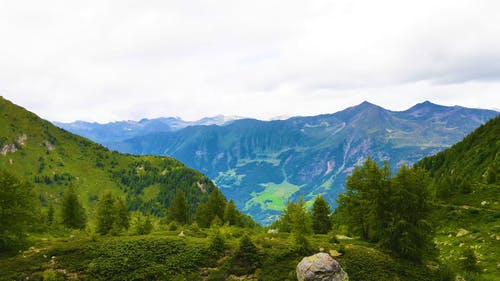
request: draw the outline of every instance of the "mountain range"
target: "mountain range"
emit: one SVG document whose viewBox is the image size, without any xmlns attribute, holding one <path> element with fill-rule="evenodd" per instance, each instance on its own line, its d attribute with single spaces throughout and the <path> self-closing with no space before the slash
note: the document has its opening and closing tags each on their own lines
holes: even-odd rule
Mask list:
<svg viewBox="0 0 500 281">
<path fill-rule="evenodd" d="M 138 121 L 129 120 L 106 123 L 79 121 L 69 123 L 57 122 L 53 122 L 56 126 L 101 143 L 106 142 L 113 142 L 120 141 L 134 137 L 157 132 L 168 132 L 180 130 L 189 126 L 204 125 L 226 125 L 235 120 L 242 119 L 244 117 L 217 115 L 212 117 L 206 117 L 196 121 L 186 121 L 178 117 L 165 117 L 150 119 L 145 118 Z"/>
<path fill-rule="evenodd" d="M 303 195 L 307 201 L 321 193 L 333 206 L 338 194 L 343 192 L 345 179 L 355 166 L 369 156 L 379 162 L 387 161 L 395 170 L 403 163 L 412 164 L 426 156 L 432 155 L 452 145 L 486 121 L 498 115 L 496 111 L 466 108 L 458 106 L 442 106 L 426 101 L 403 111 L 391 111 L 370 103 L 365 102 L 336 113 L 307 117 L 294 117 L 284 120 L 263 121 L 252 119 L 241 119 L 217 125 L 194 125 L 167 131 L 149 131 L 144 135 L 114 141 L 104 129 L 104 136 L 96 137 L 93 130 L 86 132 L 73 131 L 101 143 L 111 149 L 126 153 L 171 156 L 210 177 L 224 194 L 235 201 L 237 207 L 264 224 L 272 222 L 281 211 L 289 200 L 294 200 Z"/>
</svg>

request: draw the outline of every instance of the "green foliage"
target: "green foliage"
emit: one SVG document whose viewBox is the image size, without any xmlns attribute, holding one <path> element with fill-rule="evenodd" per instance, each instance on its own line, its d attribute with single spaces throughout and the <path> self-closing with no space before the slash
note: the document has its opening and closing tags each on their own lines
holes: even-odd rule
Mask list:
<svg viewBox="0 0 500 281">
<path fill-rule="evenodd" d="M 50 204 L 48 208 L 47 215 L 47 221 L 48 225 L 52 225 L 54 221 L 54 208 L 52 204 Z"/>
<path fill-rule="evenodd" d="M 79 200 L 74 188 L 69 187 L 64 194 L 62 202 L 62 221 L 65 226 L 70 228 L 81 229 L 85 228 L 87 218 L 86 217 L 85 210 Z"/>
<path fill-rule="evenodd" d="M 175 196 L 168 210 L 168 215 L 169 219 L 177 222 L 181 224 L 182 225 L 189 223 L 189 211 L 187 202 L 185 196 L 184 192 L 180 189 L 179 188 L 176 192 Z"/>
<path fill-rule="evenodd" d="M 386 221 L 383 223 L 384 229 L 380 238 L 382 244 L 393 252 L 405 258 L 412 259 L 419 261 L 423 260 L 424 254 L 431 253 L 434 247 L 433 238 L 433 228 L 430 223 L 432 207 L 432 199 L 428 187 L 428 176 L 424 169 L 418 168 L 414 168 L 410 169 L 403 165 L 391 182 L 391 191 L 387 199 L 388 203 L 386 210 Z"/>
<path fill-rule="evenodd" d="M 407 259 L 422 261 L 425 255 L 433 252 L 433 229 L 430 223 L 432 198 L 428 188 L 428 175 L 422 168 L 408 168 L 403 164 L 395 177 L 390 178 L 390 169 L 387 164 L 381 168 L 372 160 L 368 158 L 362 167 L 357 167 L 351 176 L 349 176 L 346 184 L 347 192 L 339 197 L 338 215 L 354 234 L 360 235 L 364 240 L 377 242 L 397 255 Z"/>
<path fill-rule="evenodd" d="M 231 271 L 236 274 L 239 275 L 251 274 L 256 270 L 260 263 L 260 259 L 258 251 L 256 245 L 253 243 L 248 235 L 244 235 L 240 240 L 239 247 L 237 251 L 234 255 L 232 259 L 231 267 Z"/>
<path fill-rule="evenodd" d="M 36 220 L 36 216 L 38 207 L 33 186 L 25 181 L 21 180 L 11 173 L 4 170 L 0 170 L 0 252 L 16 248 L 23 240 L 26 233 Z"/>
<path fill-rule="evenodd" d="M 297 202 L 289 202 L 286 209 L 280 219 L 280 223 L 277 225 L 280 227 L 280 231 L 289 232 L 300 235 L 306 235 L 312 233 L 312 226 L 311 219 L 307 213 L 306 204 L 302 195 Z"/>
<path fill-rule="evenodd" d="M 463 269 L 468 272 L 477 272 L 479 269 L 477 263 L 477 258 L 473 249 L 469 248 L 466 248 L 462 253 L 463 257 L 462 264 Z"/>
<path fill-rule="evenodd" d="M 124 202 L 120 199 L 116 199 L 112 193 L 108 191 L 104 193 L 102 197 L 98 202 L 96 208 L 96 223 L 97 225 L 96 230 L 99 234 L 104 235 L 109 233 L 115 235 L 119 233 L 120 231 L 128 229 L 130 225 L 130 214 Z"/>
<path fill-rule="evenodd" d="M 116 214 L 116 219 L 115 224 L 117 228 L 121 230 L 125 230 L 129 229 L 130 225 L 130 213 L 127 207 L 121 198 L 118 198 L 115 203 L 114 210 L 115 208 Z"/>
<path fill-rule="evenodd" d="M 321 195 L 318 195 L 315 200 L 311 212 L 312 226 L 315 234 L 325 234 L 329 232 L 332 227 L 332 223 L 329 216 L 331 212 L 329 204 L 325 201 Z"/>
<path fill-rule="evenodd" d="M 230 225 L 236 225 L 249 227 L 253 227 L 257 224 L 250 218 L 252 217 L 245 216 L 238 211 L 232 201 L 228 202 L 218 189 L 214 189 L 209 196 L 208 202 L 203 202 L 198 205 L 195 217 L 199 226 L 206 228 L 212 225 L 219 226 L 226 222 Z"/>
<path fill-rule="evenodd" d="M 150 217 L 151 216 L 146 216 L 138 215 L 136 218 L 134 226 L 135 232 L 135 233 L 139 235 L 143 235 L 151 233 L 154 227 L 153 222 Z M 176 226 L 174 230 L 178 229 L 177 228 Z"/>
<path fill-rule="evenodd" d="M 243 222 L 242 223 L 241 215 L 236 208 L 236 207 L 233 200 L 230 200 L 226 205 L 224 212 L 224 222 L 228 223 L 230 225 L 235 225 L 242 226 Z"/>
<path fill-rule="evenodd" d="M 215 257 L 219 257 L 224 254 L 224 252 L 228 247 L 228 246 L 219 231 L 218 231 L 211 237 L 210 241 L 209 250 L 213 253 Z"/>
</svg>

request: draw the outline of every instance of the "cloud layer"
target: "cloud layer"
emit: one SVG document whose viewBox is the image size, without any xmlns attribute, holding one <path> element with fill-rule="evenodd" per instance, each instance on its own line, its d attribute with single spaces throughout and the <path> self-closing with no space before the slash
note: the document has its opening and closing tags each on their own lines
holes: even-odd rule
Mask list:
<svg viewBox="0 0 500 281">
<path fill-rule="evenodd" d="M 238 0 L 200 1 L 88 1 L 80 3 L 51 1 L 12 1 L 2 4 L 0 12 L 0 94 L 51 120 L 70 121 L 77 119 L 103 121 L 161 116 L 179 116 L 190 119 L 219 114 L 268 118 L 278 115 L 309 115 L 330 112 L 367 100 L 395 110 L 402 109 L 424 100 L 450 105 L 456 104 L 475 107 L 500 108 L 500 19 L 500 2 L 494 0 L 400 1 L 381 0 L 377 1 L 327 0 L 303 1 L 242 1 Z"/>
</svg>

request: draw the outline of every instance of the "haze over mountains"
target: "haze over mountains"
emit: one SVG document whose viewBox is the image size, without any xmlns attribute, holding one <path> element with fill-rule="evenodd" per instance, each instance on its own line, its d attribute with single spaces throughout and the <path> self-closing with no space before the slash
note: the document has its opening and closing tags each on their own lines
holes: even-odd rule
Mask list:
<svg viewBox="0 0 500 281">
<path fill-rule="evenodd" d="M 451 107 L 437 105 L 429 102 L 420 103 L 404 111 L 394 112 L 368 102 L 364 102 L 358 105 L 333 114 L 305 117 L 294 117 L 286 120 L 264 121 L 252 119 L 244 119 L 227 122 L 214 122 L 210 125 L 175 123 L 177 119 L 165 118 L 135 122 L 135 128 L 127 127 L 128 122 L 118 122 L 96 126 L 78 127 L 78 123 L 61 125 L 68 130 L 80 134 L 121 152 L 171 156 L 204 173 L 218 185 L 226 196 L 234 200 L 238 207 L 261 223 L 270 223 L 280 214 L 287 201 L 296 199 L 303 194 L 308 201 L 320 193 L 332 204 L 342 190 L 345 179 L 355 166 L 369 156 L 379 162 L 386 161 L 396 169 L 403 163 L 411 164 L 426 156 L 434 154 L 454 144 L 483 123 L 497 115 L 496 111 L 466 108 L 457 106 Z"/>
</svg>

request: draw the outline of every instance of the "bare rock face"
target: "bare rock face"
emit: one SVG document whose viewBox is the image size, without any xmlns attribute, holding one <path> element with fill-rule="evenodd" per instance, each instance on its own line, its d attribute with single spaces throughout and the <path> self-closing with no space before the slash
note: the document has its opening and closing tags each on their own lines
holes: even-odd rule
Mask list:
<svg viewBox="0 0 500 281">
<path fill-rule="evenodd" d="M 296 270 L 297 276 L 298 281 L 348 281 L 349 279 L 347 273 L 343 271 L 339 263 L 335 260 L 327 253 L 317 253 L 315 255 L 303 258 L 301 262 L 297 266 Z"/>
</svg>

